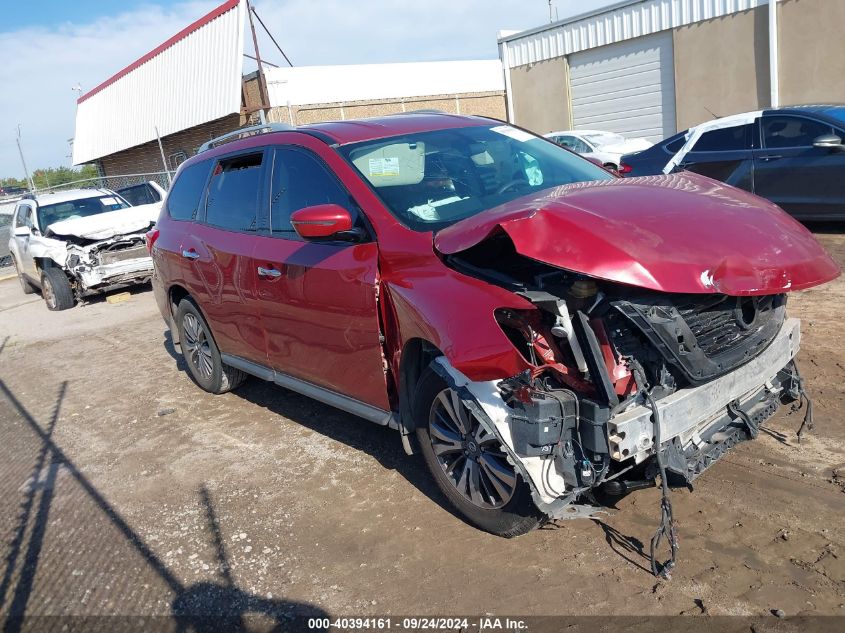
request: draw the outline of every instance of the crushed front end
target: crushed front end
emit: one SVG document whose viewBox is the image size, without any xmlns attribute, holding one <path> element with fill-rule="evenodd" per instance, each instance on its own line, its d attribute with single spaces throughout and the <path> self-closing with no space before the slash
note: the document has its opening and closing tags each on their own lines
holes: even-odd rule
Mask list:
<svg viewBox="0 0 845 633">
<path fill-rule="evenodd" d="M 104 240 L 92 240 L 75 237 L 64 237 L 67 241 L 67 257 L 64 268 L 78 297 L 118 286 L 148 282 L 153 275 L 153 263 L 145 244 L 145 232 L 139 232 L 114 237 Z"/>
<path fill-rule="evenodd" d="M 675 294 L 648 290 L 595 279 L 515 256 L 489 274 L 473 260 L 471 251 L 446 258 L 450 267 L 508 288 L 533 304 L 535 310 L 498 310 L 494 318 L 531 368 L 506 380 L 473 382 L 440 357 L 440 373 L 497 433 L 511 460 L 531 487 L 535 503 L 548 517 L 558 519 L 592 516 L 615 497 L 660 483 L 664 490 L 660 536 L 670 541 L 673 558 L 675 545 L 668 488 L 687 486 L 736 444 L 756 437 L 760 427 L 785 402 L 803 401 L 804 392 L 795 362 L 800 343 L 800 321 L 786 317 L 784 293 L 741 298 L 719 294 Z M 667 574 L 672 565 L 655 565 L 655 571 Z"/>
</svg>

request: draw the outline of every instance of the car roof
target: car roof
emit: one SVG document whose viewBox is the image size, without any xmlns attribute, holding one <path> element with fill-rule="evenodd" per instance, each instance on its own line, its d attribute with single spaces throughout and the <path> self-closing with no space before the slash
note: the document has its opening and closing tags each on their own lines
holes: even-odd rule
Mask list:
<svg viewBox="0 0 845 633">
<path fill-rule="evenodd" d="M 604 130 L 580 129 L 582 130 L 563 130 L 551 132 L 545 135 L 546 136 L 564 134 L 576 136 L 595 135 L 607 135 L 622 136 L 621 134 Z"/>
<path fill-rule="evenodd" d="M 477 116 L 468 116 L 426 112 L 411 112 L 373 118 L 315 123 L 257 134 L 215 145 L 196 154 L 182 164 L 187 166 L 206 159 L 250 148 L 261 148 L 275 143 L 289 134 L 304 134 L 318 138 L 329 145 L 336 146 L 423 132 L 479 126 L 505 125 L 506 123 L 496 119 Z M 257 129 L 261 126 L 244 130 Z"/>
<path fill-rule="evenodd" d="M 464 127 L 485 126 L 495 124 L 497 120 L 484 117 L 425 112 L 412 112 L 364 119 L 324 122 L 298 126 L 294 131 L 315 132 L 331 137 L 335 144 L 340 145 L 414 133 Z"/>
<path fill-rule="evenodd" d="M 60 203 L 75 200 L 98 197 L 105 195 L 115 195 L 110 190 L 104 189 L 71 189 L 55 192 L 50 192 L 35 194 L 34 199 L 38 205 L 43 205 Z M 26 200 L 27 198 L 21 199 Z"/>
</svg>

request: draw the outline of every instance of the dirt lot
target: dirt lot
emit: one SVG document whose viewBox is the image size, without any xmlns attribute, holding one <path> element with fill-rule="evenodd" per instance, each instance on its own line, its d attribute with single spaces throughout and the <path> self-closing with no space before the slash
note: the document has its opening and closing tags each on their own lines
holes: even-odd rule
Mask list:
<svg viewBox="0 0 845 633">
<path fill-rule="evenodd" d="M 3 556 L 0 614 L 161 615 L 253 612 L 280 620 L 293 613 L 344 615 L 383 614 L 701 614 L 766 615 L 778 609 L 787 614 L 845 615 L 845 360 L 845 279 L 791 298 L 790 311 L 805 321 L 800 364 L 816 404 L 816 431 L 798 446 L 795 436 L 801 417 L 780 412 L 757 441 L 742 444 L 699 480 L 694 492 L 676 491 L 673 496 L 681 541 L 680 563 L 670 583 L 653 579 L 644 553 L 658 518 L 658 495 L 653 489 L 634 493 L 602 521 L 563 522 L 510 541 L 478 532 L 451 514 L 417 458 L 406 458 L 394 433 L 255 379 L 235 393 L 214 397 L 199 390 L 185 375 L 147 288 L 137 288 L 129 301 L 112 305 L 101 300 L 63 313 L 49 313 L 39 298 L 22 294 L 15 280 L 0 282 L 0 546 Z M 818 237 L 840 262 L 845 262 L 845 235 L 831 231 Z"/>
</svg>

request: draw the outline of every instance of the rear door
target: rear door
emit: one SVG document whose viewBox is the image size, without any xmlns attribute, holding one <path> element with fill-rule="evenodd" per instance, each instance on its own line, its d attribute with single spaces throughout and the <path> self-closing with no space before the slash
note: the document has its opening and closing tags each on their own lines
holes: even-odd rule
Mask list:
<svg viewBox="0 0 845 633">
<path fill-rule="evenodd" d="M 703 134 L 678 165 L 678 169 L 698 173 L 749 191 L 753 191 L 753 152 L 752 147 L 753 125 L 749 124 L 712 130 Z"/>
<path fill-rule="evenodd" d="M 760 124 L 762 147 L 754 152 L 755 193 L 772 201 L 791 214 L 804 219 L 845 218 L 845 153 L 838 149 L 812 147 L 814 140 L 819 136 L 834 133 L 844 139 L 843 132 L 822 121 L 799 115 L 775 115 L 761 117 Z"/>
<path fill-rule="evenodd" d="M 358 206 L 319 152 L 328 149 L 289 145 L 276 148 L 273 153 L 269 211 L 271 235 L 257 237 L 252 266 L 257 272 L 257 296 L 266 337 L 269 365 L 277 371 L 331 390 L 384 410 L 389 410 L 380 340 L 377 299 L 378 271 L 378 248 Z M 303 241 L 290 224 L 290 215 L 300 208 L 334 202 L 348 209 L 358 225 L 367 230 L 368 237 L 359 243 Z"/>
<path fill-rule="evenodd" d="M 256 274 L 251 259 L 255 239 L 262 229 L 258 208 L 266 201 L 265 172 L 265 151 L 260 149 L 222 156 L 214 160 L 204 197 L 196 220 L 182 236 L 179 253 L 187 289 L 196 300 L 206 317 L 221 351 L 264 364 L 266 360 L 263 332 L 260 325 L 255 293 Z"/>
</svg>

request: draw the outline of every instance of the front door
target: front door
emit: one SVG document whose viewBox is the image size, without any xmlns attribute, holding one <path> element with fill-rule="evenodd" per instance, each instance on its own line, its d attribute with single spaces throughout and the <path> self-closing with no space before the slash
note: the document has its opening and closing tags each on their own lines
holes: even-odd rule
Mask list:
<svg viewBox="0 0 845 633">
<path fill-rule="evenodd" d="M 798 218 L 822 220 L 835 217 L 845 218 L 845 153 L 841 149 L 817 148 L 812 145 L 817 137 L 834 133 L 841 137 L 843 133 L 824 122 L 797 115 L 763 116 L 761 123 L 762 148 L 754 151 L 755 193 L 770 200 Z"/>
<path fill-rule="evenodd" d="M 389 410 L 380 340 L 377 298 L 378 276 L 378 250 L 376 242 L 369 238 L 361 243 L 303 241 L 293 230 L 289 217 L 295 210 L 318 204 L 335 203 L 349 209 L 358 224 L 365 222 L 353 199 L 318 155 L 297 145 L 275 148 L 272 157 L 272 174 L 269 211 L 271 235 L 257 238 L 253 256 L 253 267 L 257 273 L 256 290 L 266 341 L 269 365 L 276 370 L 385 410 Z"/>
</svg>

